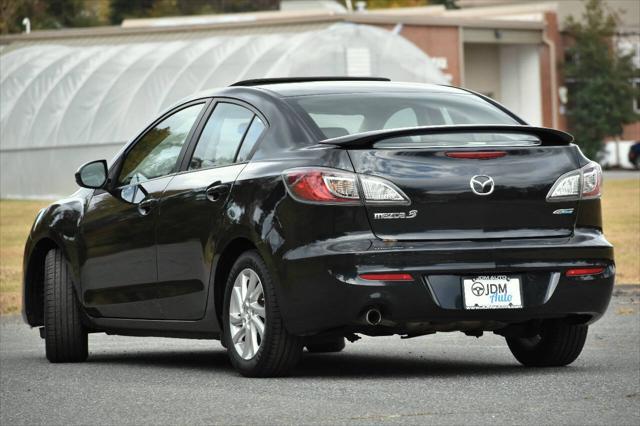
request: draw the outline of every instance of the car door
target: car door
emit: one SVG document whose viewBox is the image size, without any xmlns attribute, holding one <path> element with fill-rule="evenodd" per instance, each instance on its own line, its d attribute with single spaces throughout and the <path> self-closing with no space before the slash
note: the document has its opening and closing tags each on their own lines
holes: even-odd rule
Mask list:
<svg viewBox="0 0 640 426">
<path fill-rule="evenodd" d="M 220 225 L 226 201 L 236 178 L 246 164 L 245 159 L 265 128 L 265 120 L 259 117 L 249 106 L 228 100 L 217 102 L 211 106 L 212 112 L 204 124 L 198 138 L 193 141 L 190 154 L 185 157 L 185 171 L 175 176 L 168 185 L 161 200 L 157 230 L 158 258 L 158 281 L 160 285 L 173 288 L 177 296 L 166 300 L 162 307 L 162 318 L 189 320 L 201 318 L 205 312 L 216 239 L 223 230 Z"/>
<path fill-rule="evenodd" d="M 111 183 L 108 190 L 97 190 L 89 202 L 82 221 L 81 234 L 85 248 L 80 271 L 83 302 L 92 315 L 104 317 L 156 319 L 159 315 L 157 300 L 165 297 L 167 290 L 157 286 L 157 261 L 155 233 L 159 199 L 178 169 L 196 123 L 206 108 L 203 101 L 186 105 L 164 116 L 142 134 L 115 163 L 110 172 Z"/>
</svg>

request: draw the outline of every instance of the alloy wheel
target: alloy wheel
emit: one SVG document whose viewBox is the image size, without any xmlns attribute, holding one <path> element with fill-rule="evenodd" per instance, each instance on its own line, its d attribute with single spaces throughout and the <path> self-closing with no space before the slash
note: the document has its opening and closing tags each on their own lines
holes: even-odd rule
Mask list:
<svg viewBox="0 0 640 426">
<path fill-rule="evenodd" d="M 231 340 L 238 355 L 246 360 L 253 358 L 260 348 L 264 339 L 266 320 L 264 293 L 263 287 L 259 277 L 254 270 L 247 268 L 240 272 L 235 279 L 229 303 L 229 323 Z"/>
</svg>

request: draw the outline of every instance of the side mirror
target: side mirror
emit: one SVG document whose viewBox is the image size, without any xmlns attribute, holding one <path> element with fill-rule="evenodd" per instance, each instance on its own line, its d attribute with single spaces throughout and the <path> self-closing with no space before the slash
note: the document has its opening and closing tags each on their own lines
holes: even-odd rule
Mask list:
<svg viewBox="0 0 640 426">
<path fill-rule="evenodd" d="M 79 168 L 75 175 L 76 182 L 79 186 L 92 189 L 95 189 L 103 187 L 107 180 L 108 171 L 106 160 L 97 160 L 85 164 Z"/>
</svg>

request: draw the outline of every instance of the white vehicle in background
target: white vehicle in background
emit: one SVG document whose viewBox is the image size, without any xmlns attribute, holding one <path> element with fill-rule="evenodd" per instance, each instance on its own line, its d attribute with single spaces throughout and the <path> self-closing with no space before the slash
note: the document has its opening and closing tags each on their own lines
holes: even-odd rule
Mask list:
<svg viewBox="0 0 640 426">
<path fill-rule="evenodd" d="M 633 169 L 638 167 L 630 159 L 630 152 L 633 145 L 637 143 L 637 141 L 628 140 L 630 141 L 606 141 L 602 150 L 598 153 L 597 160 L 604 170 L 617 167 L 625 169 Z"/>
</svg>

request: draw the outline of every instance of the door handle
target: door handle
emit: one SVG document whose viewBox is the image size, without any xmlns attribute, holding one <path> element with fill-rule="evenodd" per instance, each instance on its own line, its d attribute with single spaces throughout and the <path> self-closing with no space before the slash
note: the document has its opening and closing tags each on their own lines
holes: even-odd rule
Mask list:
<svg viewBox="0 0 640 426">
<path fill-rule="evenodd" d="M 206 190 L 206 196 L 209 201 L 215 202 L 221 199 L 223 195 L 227 194 L 230 188 L 228 184 L 221 184 L 220 182 L 216 182 L 210 186 Z"/>
<path fill-rule="evenodd" d="M 145 216 L 149 214 L 153 210 L 157 203 L 157 199 L 153 198 L 149 198 L 144 200 L 138 204 L 138 212 L 143 216 Z"/>
</svg>

